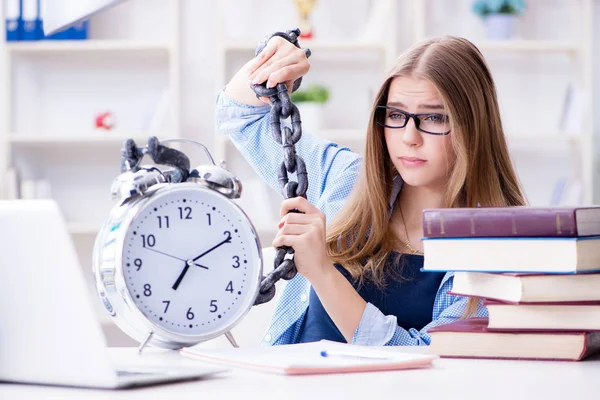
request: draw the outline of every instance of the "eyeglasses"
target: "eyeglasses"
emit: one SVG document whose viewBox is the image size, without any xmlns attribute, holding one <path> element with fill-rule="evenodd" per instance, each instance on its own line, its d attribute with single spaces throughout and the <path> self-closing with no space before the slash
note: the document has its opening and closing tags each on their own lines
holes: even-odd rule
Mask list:
<svg viewBox="0 0 600 400">
<path fill-rule="evenodd" d="M 437 113 L 432 113 L 412 114 L 392 107 L 384 106 L 376 106 L 375 119 L 378 125 L 394 129 L 406 127 L 410 118 L 413 119 L 417 130 L 426 133 L 434 135 L 448 135 L 451 130 L 449 116 Z"/>
</svg>

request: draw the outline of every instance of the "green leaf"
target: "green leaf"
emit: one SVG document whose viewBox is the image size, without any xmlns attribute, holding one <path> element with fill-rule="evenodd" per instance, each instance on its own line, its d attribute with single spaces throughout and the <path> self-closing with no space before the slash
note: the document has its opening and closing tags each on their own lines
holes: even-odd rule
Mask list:
<svg viewBox="0 0 600 400">
<path fill-rule="evenodd" d="M 307 88 L 303 90 L 298 90 L 291 95 L 292 102 L 296 103 L 303 102 L 307 102 L 326 103 L 329 98 L 329 90 L 325 86 L 319 85 L 312 85 Z"/>
</svg>

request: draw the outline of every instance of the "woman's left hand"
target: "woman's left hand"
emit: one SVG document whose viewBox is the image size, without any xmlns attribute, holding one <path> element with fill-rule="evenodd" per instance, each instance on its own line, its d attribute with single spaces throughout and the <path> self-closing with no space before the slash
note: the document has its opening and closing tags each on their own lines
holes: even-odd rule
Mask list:
<svg viewBox="0 0 600 400">
<path fill-rule="evenodd" d="M 333 266 L 327 255 L 326 244 L 326 218 L 324 213 L 302 197 L 296 197 L 282 201 L 281 212 L 282 219 L 279 224 L 279 230 L 272 243 L 273 247 L 288 246 L 294 248 L 294 260 L 298 272 L 308 279 L 317 279 L 330 270 Z M 288 211 L 297 210 L 302 213 Z"/>
</svg>

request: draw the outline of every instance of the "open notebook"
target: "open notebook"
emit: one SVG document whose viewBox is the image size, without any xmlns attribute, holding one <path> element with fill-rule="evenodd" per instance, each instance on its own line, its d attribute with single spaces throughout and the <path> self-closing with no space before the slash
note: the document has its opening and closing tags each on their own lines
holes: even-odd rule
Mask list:
<svg viewBox="0 0 600 400">
<path fill-rule="evenodd" d="M 183 356 L 211 363 L 287 375 L 295 375 L 381 371 L 408 369 L 430 367 L 437 356 L 431 355 L 403 353 L 388 348 L 359 346 L 328 341 L 319 342 L 256 348 L 227 348 L 223 349 L 185 348 L 180 351 Z"/>
</svg>

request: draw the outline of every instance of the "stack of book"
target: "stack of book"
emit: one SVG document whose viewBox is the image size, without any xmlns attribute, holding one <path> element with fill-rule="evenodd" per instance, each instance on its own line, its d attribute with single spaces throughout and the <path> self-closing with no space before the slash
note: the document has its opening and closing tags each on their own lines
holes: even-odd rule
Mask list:
<svg viewBox="0 0 600 400">
<path fill-rule="evenodd" d="M 425 271 L 455 271 L 452 294 L 482 299 L 489 312 L 489 318 L 469 318 L 430 329 L 432 352 L 447 357 L 578 360 L 600 351 L 600 207 L 496 207 L 492 208 L 430 209 L 423 211 Z"/>
</svg>

